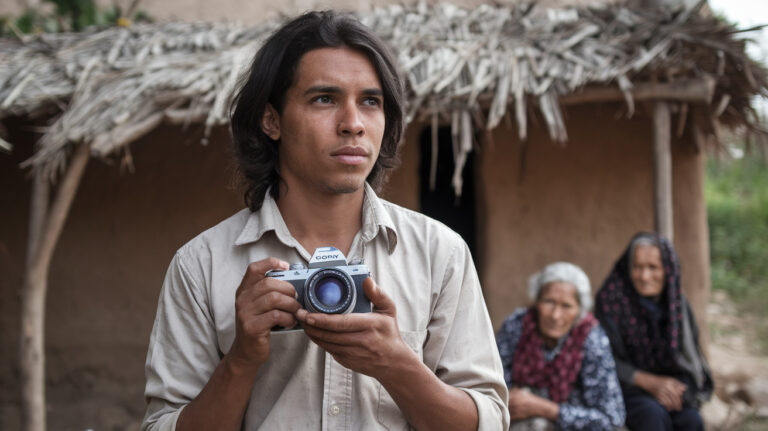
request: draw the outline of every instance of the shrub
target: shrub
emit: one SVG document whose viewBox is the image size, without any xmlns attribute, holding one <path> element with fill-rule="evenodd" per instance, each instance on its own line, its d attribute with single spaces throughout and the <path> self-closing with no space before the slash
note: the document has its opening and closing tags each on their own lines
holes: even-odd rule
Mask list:
<svg viewBox="0 0 768 431">
<path fill-rule="evenodd" d="M 712 159 L 708 163 L 705 190 L 709 223 L 711 258 L 711 277 L 713 290 L 725 290 L 741 310 L 762 316 L 768 307 L 768 163 L 758 155 L 751 155 L 738 160 L 725 161 Z M 768 321 L 764 321 L 758 331 L 768 336 Z"/>
</svg>

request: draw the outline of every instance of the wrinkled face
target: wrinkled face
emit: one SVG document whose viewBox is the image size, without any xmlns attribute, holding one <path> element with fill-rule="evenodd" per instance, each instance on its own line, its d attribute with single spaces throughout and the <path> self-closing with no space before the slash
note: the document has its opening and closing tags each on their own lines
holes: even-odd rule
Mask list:
<svg viewBox="0 0 768 431">
<path fill-rule="evenodd" d="M 536 303 L 536 307 L 538 312 L 538 325 L 539 331 L 542 336 L 549 345 L 553 345 L 562 337 L 570 331 L 580 313 L 581 308 L 578 299 L 578 293 L 576 287 L 571 283 L 556 281 L 548 284 L 543 287 L 539 298 Z"/>
<path fill-rule="evenodd" d="M 321 48 L 307 52 L 301 59 L 297 68 L 294 84 L 286 91 L 283 113 L 266 114 L 262 122 L 265 133 L 279 142 L 279 172 L 289 188 L 296 187 L 323 194 L 334 193 L 351 193 L 361 189 L 378 156 L 385 128 L 382 87 L 374 67 L 365 55 L 360 52 L 344 47 L 336 48 Z"/>
<path fill-rule="evenodd" d="M 659 248 L 652 245 L 639 245 L 634 250 L 633 261 L 631 267 L 631 278 L 635 289 L 641 296 L 648 297 L 654 297 L 661 294 L 664 286 L 664 271 Z"/>
</svg>

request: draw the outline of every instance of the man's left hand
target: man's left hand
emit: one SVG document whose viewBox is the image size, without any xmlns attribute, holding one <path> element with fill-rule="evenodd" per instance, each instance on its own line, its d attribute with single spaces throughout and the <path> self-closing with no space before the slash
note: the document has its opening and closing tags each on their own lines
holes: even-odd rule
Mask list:
<svg viewBox="0 0 768 431">
<path fill-rule="evenodd" d="M 363 290 L 374 306 L 373 313 L 354 313 L 342 315 L 335 315 L 319 313 L 310 313 L 303 309 L 297 310 L 296 315 L 310 339 L 333 356 L 335 360 L 345 367 L 380 380 L 390 377 L 393 365 L 404 365 L 414 354 L 401 338 L 396 320 L 396 308 L 394 303 L 378 286 L 370 276 L 364 281 Z"/>
</svg>

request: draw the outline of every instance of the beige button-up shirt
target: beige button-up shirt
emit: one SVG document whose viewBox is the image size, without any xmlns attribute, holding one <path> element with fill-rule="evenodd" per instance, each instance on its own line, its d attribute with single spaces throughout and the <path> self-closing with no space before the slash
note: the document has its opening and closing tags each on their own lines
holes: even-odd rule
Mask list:
<svg viewBox="0 0 768 431">
<path fill-rule="evenodd" d="M 366 184 L 362 229 L 355 237 L 347 259 L 364 258 L 380 288 L 396 303 L 398 327 L 404 340 L 442 381 L 467 392 L 476 403 L 481 430 L 506 430 L 508 426 L 507 391 L 493 332 L 470 253 L 459 235 L 432 219 L 382 200 Z M 273 256 L 291 263 L 308 262 L 312 253 L 291 236 L 273 199 L 267 194 L 261 209 L 254 213 L 246 208 L 182 246 L 172 260 L 163 285 L 147 355 L 145 395 L 149 403 L 142 430 L 173 430 L 181 410 L 202 390 L 225 353 L 230 349 L 235 337 L 235 293 L 249 263 Z M 269 358 L 258 372 L 244 418 L 244 430 L 402 430 L 410 428 L 398 406 L 377 380 L 344 368 L 300 331 L 272 333 Z"/>
</svg>

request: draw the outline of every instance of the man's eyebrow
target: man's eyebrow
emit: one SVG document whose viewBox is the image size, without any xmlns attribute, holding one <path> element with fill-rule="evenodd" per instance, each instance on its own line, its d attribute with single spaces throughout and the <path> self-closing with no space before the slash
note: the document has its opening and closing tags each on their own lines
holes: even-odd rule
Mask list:
<svg viewBox="0 0 768 431">
<path fill-rule="evenodd" d="M 339 94 L 343 92 L 342 88 L 337 86 L 318 85 L 308 88 L 304 93 L 304 95 L 319 93 Z M 362 94 L 368 96 L 383 96 L 383 91 L 378 88 L 369 88 L 362 91 Z"/>
<path fill-rule="evenodd" d="M 366 89 L 361 92 L 365 95 L 370 96 L 381 96 L 383 95 L 383 91 L 379 88 L 368 88 L 370 89 Z"/>
<path fill-rule="evenodd" d="M 317 85 L 309 88 L 304 92 L 304 95 L 307 95 L 315 93 L 341 93 L 342 91 L 340 87 L 334 86 L 321 85 Z"/>
</svg>

